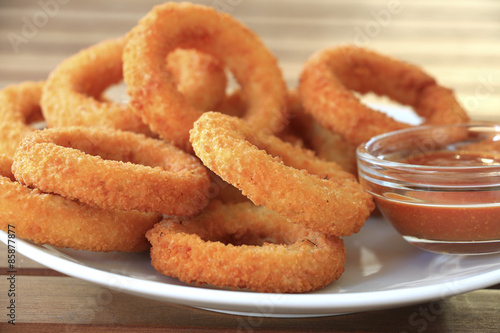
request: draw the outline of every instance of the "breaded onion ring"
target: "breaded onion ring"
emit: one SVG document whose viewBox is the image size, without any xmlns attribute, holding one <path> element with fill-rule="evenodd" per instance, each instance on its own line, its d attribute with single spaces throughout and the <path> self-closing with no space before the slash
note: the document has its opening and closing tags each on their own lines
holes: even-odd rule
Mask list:
<svg viewBox="0 0 500 333">
<path fill-rule="evenodd" d="M 45 192 L 54 193 L 92 205 L 107 209 L 135 210 L 176 215 L 191 215 L 196 213 L 209 203 L 207 193 L 209 182 L 207 171 L 196 158 L 163 141 L 145 137 L 144 135 L 117 130 L 80 127 L 51 128 L 27 135 L 18 147 L 12 169 L 15 176 L 21 183 L 36 187 Z"/>
<path fill-rule="evenodd" d="M 344 270 L 345 252 L 343 242 L 339 237 L 325 235 L 290 223 L 285 219 L 263 207 L 258 207 L 248 202 L 226 206 L 214 201 L 203 213 L 191 219 L 171 218 L 158 223 L 146 236 L 152 245 L 151 251 L 152 265 L 161 273 L 188 283 L 209 284 L 220 287 L 245 288 L 260 292 L 293 293 L 305 292 L 322 288 L 341 276 Z"/>
<path fill-rule="evenodd" d="M 13 174 L 11 169 L 13 161 L 12 158 L 6 155 L 2 154 L 0 154 L 0 175 L 4 177 L 8 178 L 14 181 L 15 181 L 15 178 Z"/>
<path fill-rule="evenodd" d="M 345 170 L 353 174 L 357 174 L 356 146 L 349 143 L 339 134 L 331 131 L 322 126 L 309 114 L 305 112 L 299 95 L 297 91 L 291 90 L 288 96 L 288 109 L 290 113 L 290 122 L 287 128 L 290 133 L 300 138 L 307 149 L 313 150 L 318 157 L 327 161 L 331 161 L 337 163 Z"/>
<path fill-rule="evenodd" d="M 285 125 L 286 88 L 282 75 L 275 58 L 255 34 L 229 15 L 216 12 L 213 8 L 185 3 L 167 3 L 156 7 L 147 14 L 131 32 L 124 53 L 124 77 L 133 106 L 154 131 L 164 139 L 188 151 L 192 151 L 189 141 L 189 131 L 202 112 L 189 104 L 182 94 L 178 92 L 169 75 L 161 75 L 164 71 L 164 60 L 167 54 L 176 48 L 193 48 L 212 55 L 232 72 L 250 104 L 244 118 L 256 128 L 274 132 L 280 131 Z"/>
<path fill-rule="evenodd" d="M 331 161 L 341 165 L 344 170 L 356 175 L 357 173 L 356 146 L 346 141 L 340 134 L 334 133 L 320 125 L 317 121 L 313 121 L 313 135 L 310 142 L 310 148 L 315 152 L 318 157 L 327 161 Z"/>
<path fill-rule="evenodd" d="M 300 97 L 296 90 L 290 90 L 287 95 L 287 106 L 289 122 L 282 132 L 277 134 L 282 140 L 314 151 L 318 157 L 339 164 L 345 170 L 353 174 L 357 174 L 357 165 L 355 152 L 356 146 L 348 143 L 338 134 L 326 129 L 322 126 L 309 114 L 304 111 Z M 222 101 L 216 108 L 217 111 L 226 114 L 239 117 L 245 113 L 246 107 L 246 103 L 240 90 L 236 90 Z"/>
<path fill-rule="evenodd" d="M 110 86 L 122 82 L 122 54 L 125 38 L 106 40 L 81 51 L 65 60 L 50 74 L 43 91 L 41 103 L 44 116 L 48 127 L 84 126 L 110 128 L 136 132 L 150 135 L 150 129 L 131 108 L 127 103 L 108 101 L 101 99 L 102 93 Z"/>
<path fill-rule="evenodd" d="M 346 236 L 358 231 L 369 216 L 374 207 L 371 196 L 363 190 L 353 175 L 343 170 L 339 165 L 316 158 L 312 152 L 282 141 L 274 136 L 257 132 L 251 127 L 240 119 L 214 112 L 207 112 L 200 117 L 191 131 L 191 141 L 196 154 L 206 166 L 226 181 L 238 188 L 257 205 L 263 205 L 294 222 L 301 223 L 311 229 L 338 236 Z"/>
<path fill-rule="evenodd" d="M 27 81 L 18 85 L 12 85 L 5 88 L 0 91 L 0 154 L 4 154 L 13 158 L 17 146 L 24 136 L 34 130 L 29 124 L 35 121 L 39 121 L 43 119 L 40 106 L 40 100 L 42 92 L 43 82 L 31 82 Z"/>
<path fill-rule="evenodd" d="M 227 78 L 224 69 L 218 60 L 207 54 L 190 49 L 177 49 L 167 55 L 167 63 L 166 68 L 172 75 L 178 90 L 193 107 L 205 111 L 212 110 L 225 98 L 226 92 Z"/>
<path fill-rule="evenodd" d="M 356 146 L 376 135 L 410 126 L 399 122 L 388 116 L 363 105 L 359 100 L 350 90 L 362 93 L 372 92 L 380 95 L 384 95 L 402 104 L 412 106 L 419 115 L 425 118 L 425 124 L 459 123 L 468 121 L 468 115 L 457 102 L 451 90 L 438 86 L 435 80 L 416 66 L 406 63 L 354 46 L 320 50 L 311 56 L 305 63 L 300 77 L 299 90 L 305 109 L 324 127 L 342 135 L 347 141 Z"/>
<path fill-rule="evenodd" d="M 219 201 L 225 204 L 229 203 L 233 204 L 248 201 L 250 200 L 242 194 L 241 190 L 226 182 L 217 175 L 209 170 L 209 176 L 211 180 L 211 184 L 209 192 L 211 198 L 215 200 Z"/>
<path fill-rule="evenodd" d="M 43 193 L 36 189 L 31 189 L 13 180 L 0 167 L 0 229 L 7 232 L 9 225 L 15 226 L 16 237 L 31 240 L 40 244 L 49 244 L 54 246 L 71 248 L 79 250 L 102 251 L 143 252 L 149 248 L 149 244 L 145 236 L 146 231 L 161 219 L 162 215 L 153 213 L 142 213 L 135 211 L 130 212 L 106 210 L 93 207 L 55 195 Z M 12 164 L 12 160 L 0 154 L 0 165 Z"/>
<path fill-rule="evenodd" d="M 128 103 L 116 102 L 102 99 L 103 92 L 109 87 L 122 81 L 123 77 L 122 53 L 126 38 L 107 40 L 83 50 L 62 62 L 50 75 L 44 90 L 42 101 L 43 112 L 49 127 L 87 126 L 119 129 L 151 135 L 149 126 L 143 123 L 140 117 L 133 111 Z M 208 111 L 225 97 L 226 77 L 224 70 L 214 57 L 192 50 L 176 50 L 168 55 L 168 62 L 163 64 L 171 74 L 176 86 L 184 95 L 189 103 Z"/>
<path fill-rule="evenodd" d="M 213 111 L 221 112 L 222 113 L 237 117 L 243 117 L 246 112 L 248 104 L 245 100 L 245 98 L 242 91 L 238 89 L 234 91 L 230 94 L 225 97 L 216 107 Z"/>
</svg>

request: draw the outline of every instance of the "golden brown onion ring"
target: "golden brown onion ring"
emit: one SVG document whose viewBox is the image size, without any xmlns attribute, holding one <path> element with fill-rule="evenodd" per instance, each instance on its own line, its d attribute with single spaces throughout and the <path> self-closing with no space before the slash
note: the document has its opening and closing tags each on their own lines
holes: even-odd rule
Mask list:
<svg viewBox="0 0 500 333">
<path fill-rule="evenodd" d="M 122 54 L 125 38 L 106 40 L 81 51 L 63 61 L 50 75 L 44 88 L 41 104 L 43 113 L 48 127 L 84 126 L 110 128 L 136 132 L 149 135 L 150 131 L 148 127 L 126 102 L 122 103 L 104 100 L 100 97 L 107 88 L 122 81 Z"/>
<path fill-rule="evenodd" d="M 356 146 L 349 143 L 339 134 L 331 131 L 322 126 L 309 114 L 305 112 L 299 95 L 296 90 L 291 90 L 288 96 L 288 109 L 290 113 L 290 121 L 287 130 L 290 134 L 300 138 L 305 148 L 313 150 L 319 158 L 337 163 L 345 170 L 353 174 L 357 174 Z"/>
<path fill-rule="evenodd" d="M 231 203 L 231 204 L 249 201 L 247 197 L 242 194 L 241 190 L 226 182 L 222 179 L 216 174 L 209 170 L 209 176 L 211 180 L 209 192 L 211 198 L 215 200 L 219 201 L 225 204 Z"/>
<path fill-rule="evenodd" d="M 316 158 L 312 152 L 282 141 L 274 136 L 257 132 L 241 119 L 215 112 L 207 112 L 200 117 L 191 131 L 191 141 L 196 154 L 206 166 L 226 181 L 238 188 L 257 205 L 263 205 L 296 223 L 301 223 L 309 228 L 329 234 L 340 236 L 346 236 L 358 231 L 369 216 L 374 207 L 371 196 L 363 190 L 353 175 L 343 170 L 339 165 Z"/>
<path fill-rule="evenodd" d="M 107 209 L 134 210 L 149 212 L 158 212 L 171 215 L 191 215 L 196 213 L 209 203 L 207 193 L 209 182 L 207 171 L 196 158 L 165 142 L 134 133 L 116 130 L 81 127 L 63 127 L 43 130 L 31 133 L 22 141 L 16 153 L 12 170 L 15 176 L 21 183 L 36 187 L 45 192 L 54 193 Z"/>
<path fill-rule="evenodd" d="M 219 112 L 240 118 L 244 116 L 247 110 L 248 104 L 245 100 L 245 98 L 242 91 L 238 89 L 234 91 L 225 97 L 216 107 L 213 111 Z"/>
<path fill-rule="evenodd" d="M 13 161 L 11 157 L 4 154 L 0 154 L 0 175 L 4 177 L 8 178 L 14 181 L 15 181 L 15 178 L 13 174 L 11 169 Z"/>
<path fill-rule="evenodd" d="M 177 49 L 167 55 L 167 69 L 172 75 L 178 90 L 193 107 L 205 111 L 212 110 L 225 98 L 226 92 L 227 78 L 224 69 L 218 60 L 208 54 L 202 53 L 192 49 Z"/>
<path fill-rule="evenodd" d="M 35 129 L 28 124 L 35 121 L 40 121 L 43 119 L 40 105 L 40 100 L 42 92 L 43 82 L 32 82 L 28 81 L 17 85 L 12 85 L 5 88 L 0 91 L 0 154 L 4 154 L 13 158 L 17 146 L 24 136 Z"/>
<path fill-rule="evenodd" d="M 62 62 L 50 75 L 44 90 L 42 101 L 43 112 L 49 127 L 87 126 L 119 129 L 151 135 L 149 128 L 133 110 L 125 100 L 118 102 L 102 99 L 103 92 L 112 85 L 121 82 L 123 78 L 122 67 L 123 69 L 122 55 L 126 37 L 118 39 L 107 40 L 83 50 Z M 178 89 L 184 94 L 189 103 L 208 110 L 218 104 L 225 97 L 226 81 L 225 72 L 216 59 L 208 55 L 192 50 L 176 50 L 168 55 L 168 62 L 164 64 L 172 77 Z"/>
<path fill-rule="evenodd" d="M 289 122 L 282 132 L 277 134 L 282 140 L 314 151 L 318 157 L 330 161 L 337 163 L 350 173 L 357 174 L 357 165 L 355 153 L 356 147 L 343 139 L 342 136 L 327 129 L 322 126 L 309 114 L 304 111 L 300 97 L 296 90 L 290 90 L 287 95 L 287 106 Z M 233 116 L 241 117 L 245 112 L 247 104 L 240 90 L 237 90 L 228 96 L 217 106 L 216 111 Z"/>
<path fill-rule="evenodd" d="M 49 244 L 54 246 L 71 248 L 79 250 L 102 251 L 142 252 L 150 248 L 145 236 L 146 231 L 161 219 L 161 214 L 104 210 L 93 207 L 55 195 L 43 193 L 36 189 L 31 189 L 13 180 L 4 172 L 4 168 L 0 168 L 0 229 L 6 232 L 10 229 L 15 231 L 17 237 L 30 240 L 40 244 Z M 12 164 L 12 160 L 7 157 L 0 155 L 0 165 Z M 9 224 L 16 229 L 9 228 Z"/>
<path fill-rule="evenodd" d="M 467 114 L 457 102 L 451 90 L 438 86 L 434 79 L 416 66 L 354 46 L 346 46 L 337 48 L 320 50 L 312 55 L 304 65 L 300 78 L 299 91 L 306 111 L 311 114 L 321 125 L 334 132 L 340 134 L 350 143 L 356 146 L 376 135 L 411 126 L 397 121 L 383 113 L 374 110 L 362 104 L 359 100 L 350 90 L 362 93 L 372 92 L 380 95 L 384 95 L 399 103 L 411 106 L 415 109 L 416 113 L 426 118 L 424 123 L 431 124 L 456 123 L 469 121 Z"/>
<path fill-rule="evenodd" d="M 199 215 L 193 218 L 169 218 L 159 223 L 146 234 L 152 245 L 151 251 L 152 265 L 161 273 L 188 283 L 209 284 L 220 287 L 245 288 L 260 292 L 293 293 L 312 291 L 323 287 L 340 277 L 344 270 L 345 252 L 343 241 L 337 237 L 325 235 L 288 222 L 286 219 L 262 207 L 255 206 L 249 202 L 231 205 L 223 205 L 216 201 Z"/>
<path fill-rule="evenodd" d="M 193 48 L 212 55 L 232 72 L 250 104 L 244 118 L 256 128 L 278 133 L 286 124 L 286 87 L 276 60 L 258 37 L 251 31 L 229 15 L 216 12 L 213 8 L 185 3 L 167 3 L 156 7 L 142 19 L 132 31 L 124 51 L 124 77 L 133 106 L 143 117 L 144 121 L 150 124 L 152 130 L 165 139 L 190 152 L 189 131 L 203 111 L 189 105 L 183 95 L 179 93 L 169 75 L 161 75 L 164 71 L 163 63 L 167 54 L 176 48 Z"/>
</svg>

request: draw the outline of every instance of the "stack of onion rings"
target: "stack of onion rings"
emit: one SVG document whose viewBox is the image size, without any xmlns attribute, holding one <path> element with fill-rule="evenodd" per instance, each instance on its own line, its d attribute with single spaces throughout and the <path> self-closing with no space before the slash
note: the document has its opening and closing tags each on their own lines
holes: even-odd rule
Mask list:
<svg viewBox="0 0 500 333">
<path fill-rule="evenodd" d="M 5 231 L 10 224 L 16 226 L 16 235 L 43 244 L 95 251 L 145 251 L 151 243 L 152 264 L 160 272 L 189 283 L 248 289 L 260 292 L 308 292 L 324 287 L 344 273 L 345 253 L 342 237 L 358 232 L 374 208 L 371 196 L 362 189 L 355 177 L 354 146 L 374 135 L 408 126 L 362 105 L 353 92 L 385 95 L 399 103 L 410 105 L 429 123 L 452 123 L 468 121 L 467 116 L 449 89 L 439 86 L 433 78 L 417 67 L 356 47 L 322 50 L 313 55 L 304 66 L 298 91 L 288 91 L 276 60 L 256 34 L 231 17 L 204 6 L 181 3 L 168 3 L 156 7 L 125 37 L 105 41 L 82 51 L 60 64 L 44 83 L 28 83 L 0 90 L 0 229 Z M 105 97 L 106 90 L 123 79 L 128 87 L 130 104 L 114 102 Z M 240 86 L 227 96 L 227 69 Z M 45 119 L 50 129 L 35 131 L 27 124 Z"/>
<path fill-rule="evenodd" d="M 358 232 L 374 208 L 371 196 L 364 191 L 353 175 L 345 171 L 337 164 L 317 159 L 312 152 L 282 141 L 277 137 L 256 131 L 250 126 L 238 118 L 214 112 L 207 112 L 200 117 L 191 131 L 191 141 L 196 154 L 206 166 L 226 181 L 238 188 L 256 204 L 264 206 L 295 222 L 300 223 L 311 229 L 338 236 L 344 236 Z"/>
<path fill-rule="evenodd" d="M 286 88 L 282 75 L 275 58 L 254 33 L 227 14 L 222 14 L 208 7 L 184 3 L 166 3 L 156 7 L 142 19 L 129 35 L 129 39 L 124 51 L 124 78 L 134 108 L 160 137 L 190 152 L 189 131 L 202 112 L 187 103 L 183 95 L 179 93 L 169 75 L 163 75 L 165 56 L 176 48 L 193 48 L 212 55 L 233 73 L 249 103 L 245 119 L 256 128 L 277 132 L 283 129 L 286 124 Z"/>
<path fill-rule="evenodd" d="M 213 202 L 203 213 L 191 219 L 181 218 L 171 218 L 164 220 L 146 234 L 152 245 L 151 252 L 152 264 L 158 271 L 186 282 L 200 284 L 208 283 L 215 286 L 235 288 L 246 288 L 260 292 L 298 293 L 312 291 L 323 287 L 340 277 L 344 270 L 345 252 L 342 240 L 337 237 L 325 235 L 290 223 L 284 218 L 264 208 L 247 203 L 228 205 Z"/>
<path fill-rule="evenodd" d="M 406 63 L 360 48 L 350 46 L 337 48 L 320 50 L 311 56 L 304 65 L 300 78 L 299 91 L 306 111 L 311 114 L 323 126 L 342 135 L 350 144 L 358 145 L 376 135 L 410 126 L 393 119 L 362 104 L 359 100 L 350 90 L 356 91 L 360 93 L 373 92 L 380 95 L 385 95 L 397 102 L 414 107 L 416 112 L 426 118 L 425 123 L 453 123 L 469 121 L 466 113 L 457 103 L 450 90 L 440 87 L 432 77 L 422 71 L 419 67 Z"/>
<path fill-rule="evenodd" d="M 49 244 L 55 246 L 94 251 L 104 251 L 141 252 L 147 250 L 149 245 L 145 237 L 145 232 L 161 219 L 161 214 L 151 213 L 142 213 L 135 211 L 128 212 L 107 210 L 93 207 L 55 195 L 43 193 L 36 189 L 31 189 L 13 180 L 0 167 L 0 229 L 6 231 L 9 225 L 14 225 L 17 237 L 28 239 L 41 244 Z M 0 165 L 8 165 L 13 161 L 0 154 Z"/>
<path fill-rule="evenodd" d="M 165 142 L 134 133 L 108 129 L 99 129 L 83 127 L 62 127 L 33 132 L 22 141 L 16 153 L 12 169 L 15 176 L 21 183 L 36 187 L 45 192 L 54 193 L 92 205 L 107 209 L 136 210 L 147 212 L 158 212 L 171 215 L 191 215 L 196 213 L 209 203 L 207 193 L 209 182 L 206 170 L 196 158 Z"/>
</svg>

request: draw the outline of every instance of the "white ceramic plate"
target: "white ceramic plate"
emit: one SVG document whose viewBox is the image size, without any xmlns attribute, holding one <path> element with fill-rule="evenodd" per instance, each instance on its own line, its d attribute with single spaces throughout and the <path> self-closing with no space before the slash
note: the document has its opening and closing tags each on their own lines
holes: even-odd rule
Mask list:
<svg viewBox="0 0 500 333">
<path fill-rule="evenodd" d="M 339 280 L 319 291 L 306 294 L 271 294 L 226 290 L 208 287 L 195 287 L 157 273 L 150 264 L 148 254 L 96 253 L 43 246 L 16 239 L 17 251 L 37 262 L 60 272 L 116 290 L 149 298 L 217 311 L 250 315 L 284 317 L 320 316 L 396 307 L 439 299 L 500 283 L 500 255 L 465 256 L 436 254 L 420 250 L 405 242 L 383 218 L 370 218 L 361 232 L 345 239 L 347 254 L 346 271 Z M 0 238 L 5 244 L 7 236 L 2 232 Z"/>
</svg>

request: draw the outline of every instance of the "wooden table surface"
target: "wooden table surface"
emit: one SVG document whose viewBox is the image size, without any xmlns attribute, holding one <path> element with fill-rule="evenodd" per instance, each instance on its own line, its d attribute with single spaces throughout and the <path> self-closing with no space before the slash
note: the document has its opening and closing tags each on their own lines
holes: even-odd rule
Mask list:
<svg viewBox="0 0 500 333">
<path fill-rule="evenodd" d="M 347 44 L 362 46 L 420 65 L 443 85 L 454 89 L 459 100 L 474 120 L 500 120 L 500 1 L 397 1 L 360 1 L 210 0 L 201 2 L 229 12 L 256 32 L 278 58 L 289 87 L 295 87 L 302 64 L 313 51 L 326 47 Z M 249 332 L 259 330 L 270 332 L 298 331 L 379 332 L 500 332 L 500 285 L 439 300 L 440 312 L 433 311 L 431 302 L 392 309 L 317 318 L 294 319 L 251 317 L 222 314 L 138 297 L 115 291 L 56 272 L 18 254 L 16 258 L 16 287 L 18 298 L 16 325 L 7 325 L 8 287 L 7 247 L 0 244 L 0 305 L 1 311 L 0 332 L 168 332 L 172 331 L 189 332 Z M 58 63 L 79 50 L 104 39 L 123 35 L 159 1 L 114 0 L 110 1 L 44 0 L 1 0 L 0 8 L 0 88 L 26 80 L 43 80 Z"/>
</svg>

